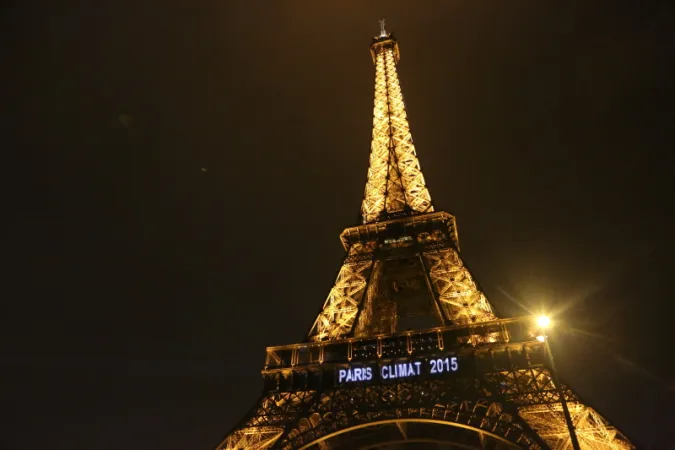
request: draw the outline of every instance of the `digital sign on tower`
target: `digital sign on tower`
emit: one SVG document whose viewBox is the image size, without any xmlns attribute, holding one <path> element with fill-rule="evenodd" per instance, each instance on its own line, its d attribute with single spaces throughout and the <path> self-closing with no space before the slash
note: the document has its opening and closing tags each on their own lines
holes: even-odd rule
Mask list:
<svg viewBox="0 0 675 450">
<path fill-rule="evenodd" d="M 356 382 L 384 381 L 397 379 L 439 375 L 444 374 L 457 372 L 459 369 L 459 359 L 455 356 L 444 356 L 436 358 L 429 357 L 421 358 L 411 358 L 375 363 L 360 363 L 338 368 L 336 370 L 336 378 L 337 384 Z"/>
</svg>

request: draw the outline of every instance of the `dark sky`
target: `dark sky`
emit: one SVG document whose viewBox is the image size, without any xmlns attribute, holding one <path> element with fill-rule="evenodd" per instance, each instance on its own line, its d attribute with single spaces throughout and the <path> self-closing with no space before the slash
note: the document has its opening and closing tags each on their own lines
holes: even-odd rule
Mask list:
<svg viewBox="0 0 675 450">
<path fill-rule="evenodd" d="M 559 312 L 554 347 L 563 378 L 587 401 L 641 445 L 674 449 L 675 385 L 672 290 L 674 242 L 672 235 L 674 156 L 673 38 L 671 32 L 675 11 L 667 2 L 607 1 L 238 1 L 135 0 L 42 2 L 24 0 L 2 8 L 2 105 L 8 109 L 3 142 L 9 143 L 2 181 L 10 231 L 4 234 L 5 274 L 0 400 L 5 413 L 0 440 L 2 450 L 154 450 L 211 449 L 258 398 L 265 346 L 300 342 L 328 293 L 343 256 L 337 234 L 357 220 L 367 170 L 374 75 L 368 47 L 383 15 L 401 42 L 400 74 L 417 149 L 436 207 L 457 214 L 463 255 L 498 312 L 504 315 L 527 314 L 516 305 Z"/>
</svg>

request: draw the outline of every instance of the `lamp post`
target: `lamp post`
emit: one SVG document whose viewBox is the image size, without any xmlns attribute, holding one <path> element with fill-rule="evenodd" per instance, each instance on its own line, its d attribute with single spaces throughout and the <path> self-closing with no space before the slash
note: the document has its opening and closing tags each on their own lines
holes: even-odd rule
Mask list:
<svg viewBox="0 0 675 450">
<path fill-rule="evenodd" d="M 574 425 L 571 418 L 568 407 L 563 388 L 559 381 L 552 352 L 549 343 L 549 339 L 545 332 L 551 325 L 551 321 L 549 317 L 545 316 L 539 316 L 537 319 L 537 324 L 541 332 L 536 338 L 536 339 L 545 344 L 545 348 L 549 361 L 552 379 L 560 397 L 563 413 L 568 429 L 572 446 L 574 450 L 581 450 L 577 437 Z"/>
</svg>

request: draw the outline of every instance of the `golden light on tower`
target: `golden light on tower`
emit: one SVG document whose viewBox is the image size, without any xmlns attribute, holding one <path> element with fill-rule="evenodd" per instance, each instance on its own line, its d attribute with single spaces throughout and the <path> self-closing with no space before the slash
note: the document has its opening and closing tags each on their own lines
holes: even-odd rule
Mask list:
<svg viewBox="0 0 675 450">
<path fill-rule="evenodd" d="M 380 20 L 380 34 L 373 38 L 370 50 L 375 67 L 375 86 L 372 139 L 368 174 L 361 211 L 364 224 L 380 223 L 405 216 L 419 215 L 434 212 L 429 191 L 422 173 L 412 138 L 396 66 L 400 58 L 398 42 L 386 29 L 384 20 Z M 382 265 L 373 264 L 372 258 L 359 258 L 360 253 L 367 254 L 378 245 L 374 242 L 361 242 L 356 245 L 345 247 L 348 254 L 319 315 L 311 328 L 309 338 L 313 341 L 342 339 L 354 330 L 367 290 L 370 278 L 378 278 Z M 440 314 L 457 324 L 473 323 L 497 319 L 484 294 L 479 289 L 459 255 L 459 247 L 455 234 L 455 248 L 441 248 L 426 252 L 420 255 L 428 271 L 429 281 L 438 296 Z M 368 225 L 344 231 L 360 235 L 370 233 Z M 367 329 L 367 317 L 363 315 L 361 321 Z"/>
<path fill-rule="evenodd" d="M 364 224 L 377 221 L 388 215 L 409 211 L 415 213 L 433 212 L 433 208 L 430 195 L 425 183 L 412 138 L 402 94 L 396 66 L 400 58 L 398 42 L 386 31 L 384 20 L 380 20 L 380 36 L 375 37 L 371 46 L 371 53 L 376 71 L 374 104 L 370 164 L 361 212 Z"/>
</svg>

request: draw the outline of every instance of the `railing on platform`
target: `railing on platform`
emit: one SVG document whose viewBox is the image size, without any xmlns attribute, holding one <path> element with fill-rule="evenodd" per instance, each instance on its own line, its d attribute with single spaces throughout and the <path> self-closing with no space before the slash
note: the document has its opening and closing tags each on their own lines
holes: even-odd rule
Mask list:
<svg viewBox="0 0 675 450">
<path fill-rule="evenodd" d="M 407 357 L 413 355 L 418 356 L 443 352 L 462 352 L 487 346 L 493 347 L 503 344 L 529 343 L 538 348 L 540 343 L 536 341 L 537 329 L 535 317 L 527 316 L 479 323 L 468 325 L 439 327 L 425 330 L 406 331 L 389 335 L 382 335 L 364 339 L 348 339 L 268 347 L 265 365 L 265 370 L 283 369 L 331 363 L 343 363 Z"/>
</svg>

